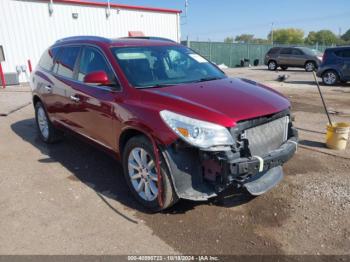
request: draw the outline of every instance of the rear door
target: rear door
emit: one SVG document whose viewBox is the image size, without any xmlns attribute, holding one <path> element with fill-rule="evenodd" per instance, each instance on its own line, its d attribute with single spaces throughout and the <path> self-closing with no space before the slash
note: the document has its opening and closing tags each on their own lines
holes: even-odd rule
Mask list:
<svg viewBox="0 0 350 262">
<path fill-rule="evenodd" d="M 113 130 L 115 114 L 114 105 L 118 100 L 118 98 L 121 94 L 116 87 L 119 86 L 111 66 L 103 53 L 98 47 L 90 46 L 83 47 L 77 68 L 76 80 L 69 96 L 70 109 L 74 109 L 69 111 L 70 119 L 76 126 L 81 127 L 81 133 L 91 139 L 99 143 L 108 148 L 113 149 L 116 144 L 116 134 Z M 99 86 L 84 83 L 84 77 L 88 74 L 97 71 L 103 71 L 107 73 L 111 86 Z"/>
<path fill-rule="evenodd" d="M 59 48 L 55 47 L 56 48 L 50 48 L 46 50 L 40 59 L 38 67 L 33 77 L 33 82 L 36 86 L 36 88 L 40 94 L 45 106 L 51 120 L 54 121 L 56 116 L 55 114 L 56 112 L 55 108 L 56 94 L 54 86 L 54 78 L 51 71 L 53 67 L 55 56 L 56 58 L 58 51 L 59 53 Z"/>
<path fill-rule="evenodd" d="M 278 59 L 277 63 L 280 65 L 293 65 L 291 64 L 292 48 L 282 48 L 280 52 L 277 61 Z"/>
<path fill-rule="evenodd" d="M 54 64 L 53 68 L 52 73 L 54 77 L 53 82 L 53 92 L 55 95 L 53 107 L 54 107 L 55 111 L 56 120 L 60 122 L 71 129 L 75 130 L 79 129 L 71 120 L 70 114 L 69 114 L 72 109 L 70 103 L 69 95 L 74 85 L 74 79 L 76 72 L 76 67 L 77 59 L 79 55 L 80 51 L 80 46 L 75 46 L 65 46 L 61 47 Z"/>
</svg>

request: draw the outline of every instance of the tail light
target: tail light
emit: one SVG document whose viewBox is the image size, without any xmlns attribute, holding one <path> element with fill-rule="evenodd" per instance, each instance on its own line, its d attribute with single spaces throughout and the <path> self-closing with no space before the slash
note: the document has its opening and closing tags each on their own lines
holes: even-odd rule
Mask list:
<svg viewBox="0 0 350 262">
<path fill-rule="evenodd" d="M 326 51 L 323 55 L 322 63 L 324 63 L 326 61 L 327 57 L 326 53 L 327 55 Z"/>
</svg>

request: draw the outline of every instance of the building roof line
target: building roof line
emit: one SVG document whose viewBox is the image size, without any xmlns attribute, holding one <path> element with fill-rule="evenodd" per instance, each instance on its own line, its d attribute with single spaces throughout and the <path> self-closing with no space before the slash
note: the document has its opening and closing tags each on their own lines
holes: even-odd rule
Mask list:
<svg viewBox="0 0 350 262">
<path fill-rule="evenodd" d="M 183 11 L 174 9 L 158 8 L 154 7 L 138 6 L 122 4 L 118 4 L 110 2 L 110 7 L 112 8 L 131 9 L 131 10 L 152 11 L 156 12 L 173 13 L 180 13 Z M 108 6 L 107 2 L 98 2 L 83 0 L 53 0 L 54 3 L 70 4 L 81 5 L 91 6 L 102 7 L 108 7 Z M 39 0 L 42 2 L 47 2 L 50 0 Z"/>
</svg>

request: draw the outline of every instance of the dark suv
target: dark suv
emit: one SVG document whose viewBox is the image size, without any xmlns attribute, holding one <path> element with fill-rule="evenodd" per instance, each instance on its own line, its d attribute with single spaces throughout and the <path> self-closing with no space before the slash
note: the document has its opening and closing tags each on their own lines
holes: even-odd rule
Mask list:
<svg viewBox="0 0 350 262">
<path fill-rule="evenodd" d="M 306 71 L 310 72 L 315 70 L 320 64 L 322 60 L 322 53 L 314 49 L 310 49 L 305 47 L 274 47 L 269 50 L 265 56 L 264 64 L 267 65 L 269 70 L 275 70 L 280 66 L 282 70 L 286 70 L 290 67 L 296 67 L 305 68 Z"/>
<path fill-rule="evenodd" d="M 344 83 L 350 80 L 350 46 L 345 46 L 343 47 L 338 47 L 330 48 L 326 49 L 323 57 L 323 61 L 318 70 L 317 76 L 321 77 L 325 85 L 335 85 L 339 81 Z"/>
<path fill-rule="evenodd" d="M 230 79 L 216 66 L 186 47 L 167 40 L 157 39 L 108 39 L 97 37 L 72 37 L 58 41 L 44 52 L 38 66 L 32 73 L 30 83 L 33 90 L 33 101 L 39 136 L 46 143 L 56 142 L 62 135 L 62 131 L 68 130 L 103 148 L 122 162 L 126 181 L 137 200 L 151 210 L 156 211 L 170 207 L 179 199 L 204 200 L 217 196 L 229 187 L 245 187 L 252 195 L 260 195 L 275 186 L 283 177 L 282 165 L 292 157 L 296 149 L 297 133 L 291 122 L 288 99 L 271 88 L 246 79 Z"/>
</svg>

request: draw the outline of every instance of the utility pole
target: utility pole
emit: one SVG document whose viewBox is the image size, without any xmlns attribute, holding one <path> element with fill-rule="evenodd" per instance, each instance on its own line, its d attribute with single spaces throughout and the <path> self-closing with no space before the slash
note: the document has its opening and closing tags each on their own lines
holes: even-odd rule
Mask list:
<svg viewBox="0 0 350 262">
<path fill-rule="evenodd" d="M 109 17 L 111 13 L 110 0 L 107 1 L 106 17 L 106 18 L 110 18 Z"/>
<path fill-rule="evenodd" d="M 48 3 L 48 7 L 49 15 L 52 16 L 53 12 L 53 0 L 50 0 L 49 5 Z"/>
<path fill-rule="evenodd" d="M 185 0 L 185 16 L 187 19 L 188 7 L 189 5 L 188 0 Z"/>
<path fill-rule="evenodd" d="M 273 46 L 274 40 L 274 22 L 272 22 L 271 27 L 271 42 Z"/>
<path fill-rule="evenodd" d="M 342 33 L 342 28 L 340 26 L 338 30 L 340 31 L 338 31 L 339 35 L 339 39 L 341 37 Z"/>
<path fill-rule="evenodd" d="M 185 22 L 181 23 L 181 25 L 186 25 L 187 23 L 188 8 L 189 4 L 188 0 L 185 0 L 184 3 L 185 10 L 184 11 L 184 15 L 181 16 L 181 18 L 184 18 Z"/>
</svg>

